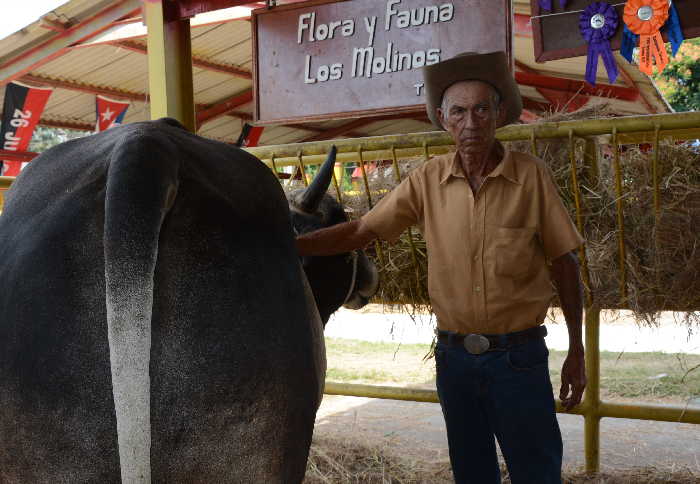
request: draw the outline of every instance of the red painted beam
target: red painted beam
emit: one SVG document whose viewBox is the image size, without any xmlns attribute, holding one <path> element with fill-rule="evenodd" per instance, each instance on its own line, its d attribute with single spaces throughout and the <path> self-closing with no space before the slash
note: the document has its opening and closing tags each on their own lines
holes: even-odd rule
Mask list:
<svg viewBox="0 0 700 484">
<path fill-rule="evenodd" d="M 197 126 L 199 127 L 203 124 L 214 119 L 232 112 L 236 108 L 248 103 L 251 102 L 253 97 L 252 90 L 248 90 L 240 94 L 235 95 L 222 102 L 201 110 L 197 112 Z"/>
<path fill-rule="evenodd" d="M 250 71 L 226 64 L 217 63 L 193 56 L 192 61 L 193 66 L 207 70 L 213 71 L 241 78 L 248 80 L 252 79 L 252 74 Z M 135 52 L 142 54 L 147 54 L 147 46 L 138 43 L 127 41 L 120 41 L 113 44 L 114 45 Z"/>
<path fill-rule="evenodd" d="M 362 119 L 357 119 L 333 128 L 323 131 L 319 133 L 303 139 L 301 142 L 321 141 L 335 138 L 350 131 L 374 122 L 371 118 L 360 118 Z"/>
<path fill-rule="evenodd" d="M 334 128 L 322 131 L 317 134 L 304 139 L 300 142 L 319 141 L 332 139 L 344 134 L 348 134 L 349 132 L 367 125 L 377 122 L 393 120 L 412 120 L 430 123 L 426 113 L 422 113 L 418 114 L 414 113 L 402 113 L 398 114 L 394 114 L 382 115 L 371 117 L 355 119 Z M 300 126 L 299 129 L 307 129 Z"/>
<path fill-rule="evenodd" d="M 553 107 L 551 104 L 540 102 L 527 97 L 522 97 L 523 104 L 523 108 L 530 111 L 539 112 L 548 112 L 552 111 Z"/>
<path fill-rule="evenodd" d="M 610 85 L 606 84 L 599 84 L 593 86 L 584 81 L 549 76 L 522 72 L 515 72 L 515 78 L 518 84 L 535 87 L 567 92 L 573 94 L 577 93 L 586 95 L 609 98 L 614 98 L 627 101 L 636 101 L 639 97 L 640 93 L 637 89 Z"/>
<path fill-rule="evenodd" d="M 65 121 L 45 119 L 41 119 L 38 124 L 45 127 L 58 128 L 63 129 L 83 131 L 89 131 L 91 132 L 95 130 L 95 123 L 85 123 L 77 121 Z"/>
<path fill-rule="evenodd" d="M 572 94 L 538 87 L 536 90 L 541 95 L 549 102 L 550 106 L 549 110 L 554 111 L 563 111 L 572 112 L 584 106 L 589 102 L 590 98 L 586 96 L 576 93 Z M 539 74 L 539 72 L 533 69 L 526 64 L 515 59 L 515 66 L 522 71 L 531 74 Z"/>
<path fill-rule="evenodd" d="M 140 102 L 149 102 L 149 95 L 145 93 L 121 90 L 107 87 L 100 87 L 73 81 L 55 79 L 36 75 L 24 75 L 21 80 L 30 84 L 37 84 L 43 86 L 49 86 L 89 94 L 102 95 L 121 100 Z M 240 113 L 230 112 L 225 114 L 244 119 L 248 119 L 253 118 L 249 113 Z M 211 107 L 201 104 L 194 105 L 198 111 L 206 110 Z"/>
<path fill-rule="evenodd" d="M 513 27 L 514 35 L 519 37 L 532 38 L 533 34 L 532 28 L 531 19 L 529 15 L 521 14 L 515 14 Z"/>
<path fill-rule="evenodd" d="M 26 162 L 30 161 L 38 155 L 38 153 L 32 152 L 23 152 L 11 151 L 2 149 L 0 152 L 0 160 L 11 161 L 17 161 Z"/>
<path fill-rule="evenodd" d="M 525 123 L 532 123 L 536 122 L 541 118 L 527 109 L 524 109 L 519 119 Z"/>
<path fill-rule="evenodd" d="M 143 102 L 148 102 L 149 98 L 148 94 L 111 88 L 107 87 L 99 87 L 74 81 L 62 80 L 29 74 L 21 77 L 21 81 L 36 84 L 91 94 L 108 96 L 116 99 Z"/>
</svg>

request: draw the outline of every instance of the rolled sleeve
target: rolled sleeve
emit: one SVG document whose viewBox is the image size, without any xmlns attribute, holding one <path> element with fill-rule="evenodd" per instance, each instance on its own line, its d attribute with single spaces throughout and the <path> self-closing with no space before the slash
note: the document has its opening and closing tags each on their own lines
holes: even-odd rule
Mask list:
<svg viewBox="0 0 700 484">
<path fill-rule="evenodd" d="M 380 201 L 375 207 L 362 217 L 362 224 L 380 238 L 391 243 L 395 242 L 406 228 L 417 223 L 421 219 L 422 207 L 421 193 L 418 181 L 415 176 L 409 176 L 400 184 Z"/>
<path fill-rule="evenodd" d="M 542 166 L 540 170 L 540 197 L 540 208 L 539 233 L 547 260 L 551 261 L 578 248 L 584 243 L 584 239 L 579 233 L 568 212 L 546 167 Z"/>
</svg>

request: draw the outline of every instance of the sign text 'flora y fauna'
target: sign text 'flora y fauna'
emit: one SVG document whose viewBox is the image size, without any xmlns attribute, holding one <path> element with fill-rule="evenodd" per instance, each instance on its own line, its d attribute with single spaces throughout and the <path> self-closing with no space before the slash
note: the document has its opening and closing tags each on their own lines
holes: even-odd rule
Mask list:
<svg viewBox="0 0 700 484">
<path fill-rule="evenodd" d="M 466 51 L 487 52 L 498 50 L 511 51 L 510 2 L 506 0 L 351 0 L 320 0 L 305 3 L 254 11 L 256 119 L 259 123 L 364 116 L 390 110 L 394 112 L 421 110 L 424 103 L 421 68 Z"/>
</svg>

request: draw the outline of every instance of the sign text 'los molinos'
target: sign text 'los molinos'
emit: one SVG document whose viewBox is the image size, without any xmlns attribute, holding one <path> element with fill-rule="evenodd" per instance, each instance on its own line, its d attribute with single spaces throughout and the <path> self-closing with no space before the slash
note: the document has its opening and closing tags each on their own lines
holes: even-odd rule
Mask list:
<svg viewBox="0 0 700 484">
<path fill-rule="evenodd" d="M 310 2 L 254 11 L 256 120 L 260 123 L 366 116 L 386 112 L 419 111 L 424 105 L 421 68 L 465 51 L 486 52 L 498 50 L 510 51 L 510 2 L 506 0 L 453 0 L 449 1 L 411 0 L 331 0 Z"/>
</svg>

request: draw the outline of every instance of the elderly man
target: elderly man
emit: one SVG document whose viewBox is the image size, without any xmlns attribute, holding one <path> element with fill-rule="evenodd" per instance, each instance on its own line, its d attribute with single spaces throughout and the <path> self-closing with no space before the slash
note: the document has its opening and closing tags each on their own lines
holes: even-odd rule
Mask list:
<svg viewBox="0 0 700 484">
<path fill-rule="evenodd" d="M 297 246 L 301 255 L 322 255 L 340 253 L 368 245 L 375 237 L 394 242 L 409 225 L 418 224 L 428 246 L 429 292 L 438 327 L 436 352 L 437 388 L 446 423 L 452 468 L 456 482 L 482 484 L 501 482 L 494 435 L 498 441 L 514 483 L 560 483 L 562 444 L 548 368 L 548 351 L 544 341 L 546 330 L 542 325 L 553 294 L 551 281 L 557 288 L 569 332 L 570 348 L 562 370 L 561 400 L 567 409 L 579 403 L 585 386 L 584 351 L 581 337 L 582 293 L 578 265 L 574 252 L 583 241 L 572 223 L 542 160 L 526 154 L 506 151 L 495 138 L 495 128 L 518 121 L 523 103 L 504 53 L 464 54 L 424 68 L 428 115 L 435 125 L 448 131 L 456 143 L 456 153 L 433 158 L 415 170 L 371 211 L 358 220 L 298 237 Z"/>
</svg>

